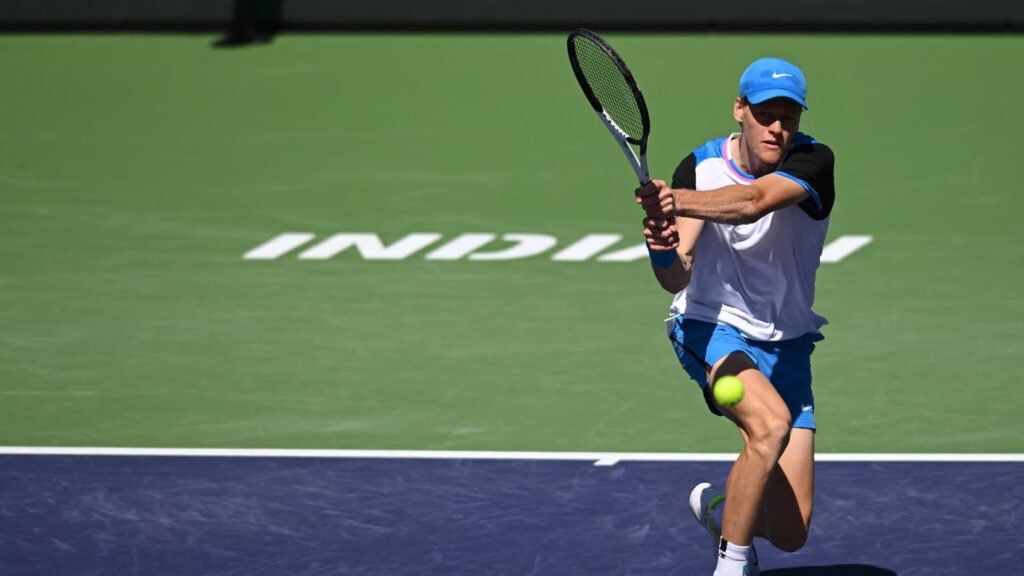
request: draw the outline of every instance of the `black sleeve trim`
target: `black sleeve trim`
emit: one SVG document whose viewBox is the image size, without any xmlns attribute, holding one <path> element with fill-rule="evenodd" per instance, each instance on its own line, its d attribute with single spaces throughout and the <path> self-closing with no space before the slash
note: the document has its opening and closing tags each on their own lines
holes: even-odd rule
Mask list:
<svg viewBox="0 0 1024 576">
<path fill-rule="evenodd" d="M 671 187 L 676 188 L 696 189 L 696 156 L 692 153 L 683 159 L 674 172 Z"/>
<path fill-rule="evenodd" d="M 829 216 L 835 201 L 834 170 L 834 154 L 828 146 L 816 142 L 795 146 L 777 170 L 804 182 L 814 190 L 808 198 L 799 203 L 800 208 L 811 217 L 817 220 L 823 220 Z"/>
</svg>

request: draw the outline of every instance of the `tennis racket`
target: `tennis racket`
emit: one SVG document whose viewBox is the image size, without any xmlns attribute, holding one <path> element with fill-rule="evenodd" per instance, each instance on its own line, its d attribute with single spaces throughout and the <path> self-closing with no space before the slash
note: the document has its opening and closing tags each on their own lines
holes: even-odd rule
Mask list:
<svg viewBox="0 0 1024 576">
<path fill-rule="evenodd" d="M 650 182 L 647 160 L 647 145 L 650 128 L 648 111 L 642 94 L 632 74 L 622 59 L 609 44 L 594 32 L 586 29 L 577 29 L 570 34 L 567 40 L 569 59 L 576 77 L 587 99 L 628 159 L 642 186 Z M 638 146 L 638 152 L 633 149 Z"/>
</svg>

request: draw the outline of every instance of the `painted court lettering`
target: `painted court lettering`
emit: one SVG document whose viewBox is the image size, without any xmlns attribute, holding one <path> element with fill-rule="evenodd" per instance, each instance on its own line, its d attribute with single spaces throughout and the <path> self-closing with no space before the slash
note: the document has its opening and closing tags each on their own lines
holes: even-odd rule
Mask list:
<svg viewBox="0 0 1024 576">
<path fill-rule="evenodd" d="M 437 246 L 422 257 L 430 261 L 506 261 L 537 257 L 565 244 L 548 258 L 557 262 L 632 262 L 647 259 L 647 250 L 643 243 L 615 248 L 624 238 L 619 234 L 591 233 L 564 244 L 555 236 L 535 233 L 495 233 L 473 232 L 460 234 Z M 384 243 L 377 233 L 336 233 L 314 243 L 317 235 L 307 232 L 284 232 L 243 253 L 244 260 L 275 260 L 293 253 L 300 248 L 307 247 L 296 255 L 299 260 L 327 261 L 353 247 L 364 260 L 406 260 L 442 240 L 442 233 L 410 233 L 388 244 Z M 824 246 L 821 263 L 839 263 L 871 243 L 874 238 L 864 235 L 843 235 Z"/>
</svg>

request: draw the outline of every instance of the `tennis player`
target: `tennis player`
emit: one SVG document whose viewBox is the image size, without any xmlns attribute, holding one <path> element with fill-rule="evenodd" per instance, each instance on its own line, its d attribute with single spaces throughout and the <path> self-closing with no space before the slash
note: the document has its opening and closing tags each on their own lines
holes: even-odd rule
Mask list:
<svg viewBox="0 0 1024 576">
<path fill-rule="evenodd" d="M 675 295 L 668 335 L 683 368 L 700 386 L 710 409 L 735 423 L 745 443 L 722 490 L 705 482 L 695 487 L 689 497 L 692 513 L 717 541 L 718 561 L 714 576 L 758 575 L 759 571 L 753 539 L 760 536 L 783 551 L 798 551 L 807 540 L 813 505 L 815 427 L 810 358 L 826 319 L 812 312 L 816 275 L 834 201 L 833 154 L 828 147 L 798 130 L 806 106 L 806 78 L 797 66 L 778 58 L 760 58 L 742 73 L 732 113 L 741 131 L 705 143 L 683 159 L 674 174 L 671 188 L 657 179 L 636 191 L 637 201 L 645 209 L 644 230 L 655 275 L 662 287 Z M 726 374 L 739 377 L 746 389 L 742 401 L 730 407 L 718 406 L 711 395 L 713 383 Z"/>
</svg>

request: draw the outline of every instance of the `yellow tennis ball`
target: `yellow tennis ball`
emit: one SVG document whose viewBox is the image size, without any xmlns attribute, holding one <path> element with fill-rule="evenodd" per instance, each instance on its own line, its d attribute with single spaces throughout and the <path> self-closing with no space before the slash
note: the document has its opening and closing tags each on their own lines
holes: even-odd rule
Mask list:
<svg viewBox="0 0 1024 576">
<path fill-rule="evenodd" d="M 716 402 L 722 406 L 729 407 L 734 406 L 742 400 L 745 390 L 742 382 L 737 376 L 727 375 L 718 379 L 713 386 L 713 394 Z"/>
</svg>

